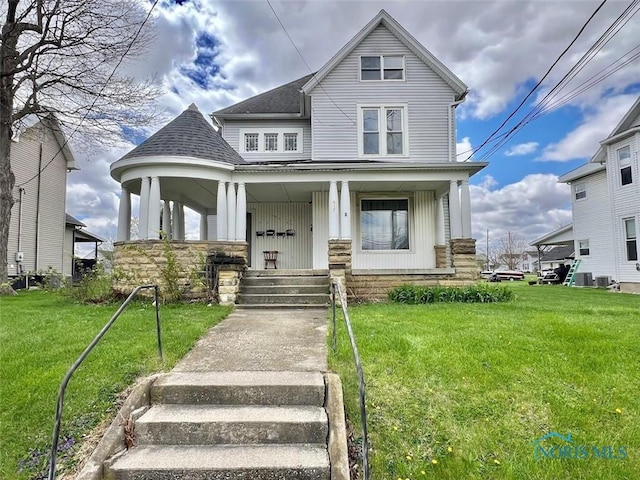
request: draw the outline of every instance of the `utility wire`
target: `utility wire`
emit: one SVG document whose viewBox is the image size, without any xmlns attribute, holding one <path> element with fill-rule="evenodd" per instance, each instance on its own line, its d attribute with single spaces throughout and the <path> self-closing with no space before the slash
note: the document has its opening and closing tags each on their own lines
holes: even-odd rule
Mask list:
<svg viewBox="0 0 640 480">
<path fill-rule="evenodd" d="M 473 154 L 483 148 L 506 124 L 522 107 L 531 96 L 537 90 L 553 69 L 578 39 L 591 21 L 604 5 L 606 4 L 607 0 L 603 0 L 600 4 L 583 25 L 571 42 L 557 58 L 541 79 L 537 83 L 524 98 L 517 107 L 502 123 L 498 128 L 491 133 L 487 139 L 483 141 L 479 147 L 475 148 L 473 152 L 466 160 L 469 160 Z"/>
<path fill-rule="evenodd" d="M 267 0 L 267 3 L 284 32 L 292 45 L 313 77 L 318 83 L 318 85 L 325 94 L 337 109 L 355 126 L 356 122 L 334 101 L 317 78 L 316 73 L 312 70 L 299 49 L 296 45 L 289 33 L 276 12 L 270 1 L 271 0 Z"/>
<path fill-rule="evenodd" d="M 159 0 L 155 0 L 142 23 L 135 34 L 133 38 L 117 63 L 97 94 L 93 97 L 95 98 L 79 122 L 71 133 L 66 137 L 64 142 L 53 156 L 51 160 L 42 167 L 36 174 L 26 181 L 15 187 L 19 188 L 23 187 L 35 179 L 53 162 L 58 155 L 67 145 L 71 139 L 77 132 L 81 125 L 92 111 L 103 92 L 111 80 L 138 38 L 156 6 L 159 2 Z"/>
</svg>

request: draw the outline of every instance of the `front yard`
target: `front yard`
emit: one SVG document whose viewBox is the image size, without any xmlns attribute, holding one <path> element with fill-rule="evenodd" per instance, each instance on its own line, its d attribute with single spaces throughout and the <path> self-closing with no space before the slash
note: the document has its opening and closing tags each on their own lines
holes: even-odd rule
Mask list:
<svg viewBox="0 0 640 480">
<path fill-rule="evenodd" d="M 500 304 L 443 304 L 415 306 L 385 304 L 349 307 L 349 311 L 365 371 L 373 479 L 557 479 L 631 479 L 640 477 L 640 296 L 558 286 L 530 286 L 523 282 L 508 282 L 517 295 L 512 302 Z M 341 325 L 338 355 L 330 355 L 330 364 L 343 378 L 348 415 L 356 436 L 360 436 L 356 376 L 345 330 Z M 559 435 L 533 443 L 553 431 Z"/>
<path fill-rule="evenodd" d="M 0 479 L 29 479 L 41 472 L 46 460 L 46 450 L 50 447 L 55 411 L 56 395 L 61 381 L 67 370 L 117 309 L 118 305 L 82 305 L 70 303 L 59 294 L 42 291 L 28 291 L 13 297 L 0 297 Z M 62 456 L 72 456 L 79 443 L 98 423 L 115 414 L 114 403 L 120 392 L 137 378 L 156 371 L 170 369 L 206 330 L 228 314 L 229 308 L 198 304 L 162 306 L 161 310 L 164 350 L 164 363 L 158 362 L 155 326 L 155 311 L 149 301 L 131 304 L 71 379 L 66 395 L 61 439 Z M 72 468 L 73 457 L 66 464 Z"/>
</svg>

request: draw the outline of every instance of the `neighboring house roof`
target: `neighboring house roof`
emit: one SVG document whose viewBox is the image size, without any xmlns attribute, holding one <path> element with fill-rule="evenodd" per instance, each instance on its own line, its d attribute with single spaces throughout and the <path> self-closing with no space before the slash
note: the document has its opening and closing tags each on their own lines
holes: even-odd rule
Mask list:
<svg viewBox="0 0 640 480">
<path fill-rule="evenodd" d="M 67 170 L 80 170 L 76 165 L 76 161 L 67 139 L 63 131 L 57 118 L 54 114 L 50 113 L 43 116 L 32 114 L 28 115 L 20 119 L 14 127 L 12 140 L 19 141 L 21 134 L 30 129 L 34 128 L 41 123 L 46 127 L 50 129 L 54 136 L 60 150 L 65 158 Z"/>
<path fill-rule="evenodd" d="M 530 243 L 531 246 L 556 245 L 570 243 L 573 245 L 573 224 L 569 224 L 559 228 L 541 237 Z"/>
<path fill-rule="evenodd" d="M 559 177 L 558 182 L 561 183 L 570 183 L 574 181 L 585 177 L 598 172 L 607 170 L 603 164 L 595 163 L 587 163 Z"/>
<path fill-rule="evenodd" d="M 67 213 L 66 214 L 66 225 L 84 227 L 86 227 L 86 225 L 74 217 Z"/>
<path fill-rule="evenodd" d="M 606 155 L 604 146 L 617 140 L 619 135 L 626 133 L 629 134 L 636 131 L 640 131 L 640 124 L 634 122 L 640 115 L 640 95 L 629 110 L 613 130 L 608 137 L 600 142 L 601 145 L 595 155 L 591 158 L 590 163 L 606 163 Z"/>
<path fill-rule="evenodd" d="M 85 230 L 76 230 L 74 237 L 75 242 L 82 243 L 88 242 L 93 243 L 95 242 L 102 243 L 106 241 L 105 239 L 97 235 Z"/>
<path fill-rule="evenodd" d="M 561 246 L 555 247 L 544 253 L 541 258 L 541 262 L 548 262 L 553 261 L 562 260 L 574 257 L 574 245 L 567 245 L 565 246 Z"/>
<path fill-rule="evenodd" d="M 456 92 L 456 100 L 464 99 L 468 90 L 467 85 L 463 82 L 419 42 L 383 9 L 331 59 L 301 88 L 307 94 L 314 88 L 376 28 L 381 25 L 387 28 L 393 35 L 426 64 L 446 83 Z"/>
<path fill-rule="evenodd" d="M 291 82 L 245 100 L 220 110 L 213 113 L 214 116 L 222 118 L 238 115 L 257 114 L 301 114 L 302 97 L 301 88 L 314 74 L 310 74 Z"/>
<path fill-rule="evenodd" d="M 236 165 L 247 163 L 222 137 L 209 123 L 200 112 L 195 104 L 191 104 L 185 111 L 142 143 L 121 158 L 121 160 L 139 157 L 156 156 L 168 157 L 173 156 L 198 158 Z"/>
</svg>

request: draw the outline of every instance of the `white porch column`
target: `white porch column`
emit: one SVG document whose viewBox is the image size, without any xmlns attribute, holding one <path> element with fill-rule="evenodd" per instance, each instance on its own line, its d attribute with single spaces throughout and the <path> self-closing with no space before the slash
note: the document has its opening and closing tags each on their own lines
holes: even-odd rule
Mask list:
<svg viewBox="0 0 640 480">
<path fill-rule="evenodd" d="M 205 209 L 200 215 L 200 240 L 203 241 L 207 241 L 208 239 L 208 229 L 207 216 L 207 212 Z"/>
<path fill-rule="evenodd" d="M 227 241 L 227 204 L 225 182 L 223 181 L 218 181 L 217 202 L 217 241 Z"/>
<path fill-rule="evenodd" d="M 454 239 L 461 238 L 462 232 L 459 191 L 457 181 L 451 179 L 450 183 L 449 198 L 449 210 L 450 222 L 451 238 Z"/>
<path fill-rule="evenodd" d="M 232 182 L 230 182 L 227 189 L 227 235 L 229 241 L 235 241 L 236 227 L 236 197 L 235 184 Z"/>
<path fill-rule="evenodd" d="M 164 200 L 163 205 L 162 229 L 165 235 L 165 239 L 172 240 L 171 216 L 171 212 L 169 200 Z"/>
<path fill-rule="evenodd" d="M 444 205 L 443 196 L 439 196 L 437 200 L 436 221 L 436 245 L 445 245 L 446 240 L 445 233 L 445 228 Z"/>
<path fill-rule="evenodd" d="M 330 181 L 329 196 L 329 240 L 340 239 L 340 223 L 339 214 L 340 210 L 338 200 L 337 181 Z"/>
<path fill-rule="evenodd" d="M 173 221 L 173 240 L 184 240 L 184 208 L 182 202 L 174 202 Z"/>
<path fill-rule="evenodd" d="M 238 241 L 246 241 L 246 213 L 247 209 L 246 200 L 246 189 L 244 183 L 240 182 L 238 185 L 237 196 L 236 219 L 236 228 L 235 239 Z"/>
<path fill-rule="evenodd" d="M 340 238 L 344 240 L 351 240 L 351 231 L 350 208 L 350 195 L 349 186 L 347 181 L 341 181 L 340 206 Z"/>
<path fill-rule="evenodd" d="M 462 238 L 472 238 L 471 216 L 470 193 L 469 184 L 468 180 L 462 180 L 461 187 L 461 212 L 462 234 Z"/>
<path fill-rule="evenodd" d="M 121 193 L 119 205 L 118 220 L 117 241 L 126 241 L 130 239 L 131 208 L 130 194 L 126 187 L 122 186 L 121 189 Z"/>
<path fill-rule="evenodd" d="M 149 177 L 142 177 L 141 182 L 139 212 L 139 216 L 138 233 L 139 239 L 146 240 L 148 237 L 149 204 L 150 186 L 150 181 Z"/>
<path fill-rule="evenodd" d="M 160 201 L 161 203 L 160 194 L 160 190 L 159 177 L 153 176 L 151 179 L 149 199 L 149 209 L 148 230 L 148 234 L 147 238 L 152 239 L 159 239 L 160 223 Z"/>
</svg>

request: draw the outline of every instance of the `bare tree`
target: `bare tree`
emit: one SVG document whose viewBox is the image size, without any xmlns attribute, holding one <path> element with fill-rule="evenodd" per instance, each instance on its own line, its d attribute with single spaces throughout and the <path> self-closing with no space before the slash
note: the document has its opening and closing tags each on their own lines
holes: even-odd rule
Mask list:
<svg viewBox="0 0 640 480">
<path fill-rule="evenodd" d="M 526 257 L 526 250 L 528 246 L 527 242 L 516 234 L 508 232 L 507 236 L 500 238 L 495 245 L 493 251 L 495 258 L 499 260 L 500 263 L 505 265 L 509 270 L 515 270 Z"/>
<path fill-rule="evenodd" d="M 2 0 L 0 7 L 0 14 L 4 19 L 0 35 L 0 180 L 0 283 L 7 281 L 7 246 L 15 180 L 10 161 L 11 138 L 15 130 L 21 128 L 30 115 L 42 116 L 55 115 L 67 133 L 79 131 L 84 146 L 100 143 L 109 145 L 122 138 L 124 126 L 148 126 L 158 117 L 151 103 L 161 92 L 154 82 L 120 74 L 117 68 L 123 60 L 128 61 L 141 55 L 152 38 L 152 30 L 145 25 L 148 15 L 141 0 L 119 0 L 115 2 L 95 0 Z"/>
</svg>

